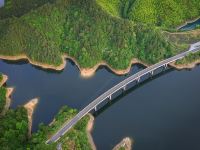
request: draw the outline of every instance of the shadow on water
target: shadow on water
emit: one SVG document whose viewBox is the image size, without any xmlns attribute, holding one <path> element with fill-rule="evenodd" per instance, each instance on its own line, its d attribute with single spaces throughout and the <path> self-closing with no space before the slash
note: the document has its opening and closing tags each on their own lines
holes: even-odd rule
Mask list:
<svg viewBox="0 0 200 150">
<path fill-rule="evenodd" d="M 39 66 L 33 65 L 35 64 L 30 64 L 28 60 L 27 59 L 11 60 L 5 60 L 3 59 L 1 60 L 7 64 L 14 65 L 20 65 L 29 64 L 34 68 L 41 71 L 45 71 L 47 73 L 52 73 L 59 74 L 63 72 L 66 67 L 65 67 L 64 68 L 60 70 L 50 69 L 43 68 Z M 125 77 L 130 75 L 131 71 L 131 69 L 130 70 L 128 73 L 122 75 L 118 75 L 113 72 L 109 67 L 104 65 L 100 65 L 96 70 L 95 73 L 96 73 L 100 70 L 104 69 L 108 72 L 112 74 L 115 74 L 117 76 L 125 76 Z M 67 58 L 66 60 L 65 58 L 66 64 L 67 67 L 68 62 L 69 63 L 73 66 L 80 71 L 79 67 L 77 66 L 73 60 Z M 145 66 L 141 64 L 137 63 L 136 64 L 132 64 L 130 68 L 134 67 L 132 66 L 138 66 L 140 68 L 145 68 Z"/>
<path fill-rule="evenodd" d="M 13 60 L 3 60 L 5 59 L 1 60 L 7 64 L 11 64 L 12 66 L 12 64 L 17 65 L 21 65 L 28 64 L 29 63 L 27 59 Z"/>
<path fill-rule="evenodd" d="M 195 22 L 188 23 L 184 26 L 179 29 L 181 31 L 187 31 L 196 29 L 198 26 L 199 24 L 200 26 L 200 18 L 194 21 Z"/>
<path fill-rule="evenodd" d="M 96 111 L 95 112 L 93 111 L 92 113 L 95 118 L 102 114 L 102 113 L 108 109 L 113 105 L 119 101 L 124 97 L 128 95 L 137 89 L 143 87 L 141 86 L 145 86 L 147 83 L 151 82 L 156 79 L 160 77 L 173 71 L 175 70 L 172 68 L 168 68 L 167 70 L 163 71 L 162 72 L 155 75 L 143 81 L 139 81 L 141 82 L 132 86 L 132 87 L 125 91 L 121 91 L 121 93 L 116 96 L 116 97 L 111 100 L 107 100 L 107 104 L 106 104 L 100 108 Z"/>
</svg>

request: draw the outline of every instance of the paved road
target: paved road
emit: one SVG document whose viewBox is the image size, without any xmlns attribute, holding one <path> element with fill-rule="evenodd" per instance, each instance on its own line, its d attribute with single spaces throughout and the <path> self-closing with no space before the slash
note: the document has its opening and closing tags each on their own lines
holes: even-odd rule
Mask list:
<svg viewBox="0 0 200 150">
<path fill-rule="evenodd" d="M 73 118 L 69 121 L 64 124 L 62 128 L 49 139 L 46 143 L 49 144 L 53 142 L 55 142 L 62 136 L 70 129 L 82 118 L 86 115 L 92 110 L 96 108 L 100 103 L 109 98 L 111 99 L 112 94 L 113 94 L 119 90 L 124 89 L 125 89 L 128 84 L 134 81 L 139 81 L 140 78 L 145 75 L 150 73 L 153 74 L 153 71 L 161 67 L 165 66 L 165 67 L 170 63 L 175 62 L 175 61 L 183 58 L 189 54 L 192 53 L 196 53 L 194 52 L 200 51 L 200 42 L 194 44 L 192 44 L 189 49 L 188 51 L 182 53 L 175 56 L 162 61 L 149 67 L 148 67 L 129 77 L 116 85 L 101 95 L 93 101 L 83 109 Z"/>
</svg>

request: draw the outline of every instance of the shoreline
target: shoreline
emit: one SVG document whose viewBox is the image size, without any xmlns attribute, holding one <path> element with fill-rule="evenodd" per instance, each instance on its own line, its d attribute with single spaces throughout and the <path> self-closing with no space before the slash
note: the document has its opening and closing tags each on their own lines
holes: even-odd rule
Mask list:
<svg viewBox="0 0 200 150">
<path fill-rule="evenodd" d="M 37 98 L 35 98 L 29 101 L 25 104 L 24 103 L 24 107 L 27 111 L 28 123 L 28 136 L 31 137 L 32 125 L 33 118 L 33 114 L 38 103 L 39 99 Z"/>
<path fill-rule="evenodd" d="M 133 146 L 132 146 L 134 142 L 130 137 L 126 137 L 122 139 L 123 140 L 119 142 L 112 150 L 121 150 L 119 149 L 124 148 L 124 150 L 132 150 Z"/>
<path fill-rule="evenodd" d="M 66 66 L 67 64 L 67 59 L 73 61 L 79 70 L 81 75 L 81 77 L 86 78 L 92 77 L 98 69 L 99 67 L 104 66 L 102 67 L 107 67 L 110 71 L 117 75 L 123 75 L 129 73 L 130 69 L 131 69 L 132 65 L 137 64 L 141 64 L 147 67 L 149 65 L 144 63 L 141 61 L 135 58 L 132 59 L 127 68 L 128 69 L 118 70 L 113 68 L 104 61 L 99 62 L 99 63 L 94 66 L 90 68 L 81 68 L 76 59 L 67 55 L 62 55 L 62 63 L 58 66 L 51 65 L 43 63 L 36 62 L 31 60 L 26 56 L 25 55 L 11 56 L 6 56 L 0 55 L 0 59 L 5 60 L 13 61 L 28 60 L 29 63 L 35 66 L 40 67 L 43 69 L 50 69 L 54 70 L 59 71 L 63 70 Z"/>
<path fill-rule="evenodd" d="M 8 76 L 2 74 L 2 78 L 3 77 L 1 82 L 0 83 L 0 87 L 4 85 L 7 81 L 8 80 Z"/>
<path fill-rule="evenodd" d="M 127 68 L 128 69 L 118 70 L 113 68 L 104 61 L 99 62 L 99 63 L 94 66 L 90 68 L 81 68 L 76 59 L 69 56 L 65 55 L 62 56 L 62 64 L 58 66 L 50 65 L 32 61 L 26 56 L 25 55 L 13 56 L 4 56 L 0 55 L 0 59 L 5 60 L 16 61 L 26 59 L 24 60 L 28 60 L 29 63 L 35 66 L 40 67 L 43 69 L 50 69 L 54 70 L 59 71 L 63 70 L 65 68 L 67 64 L 67 59 L 68 59 L 74 62 L 78 69 L 79 69 L 81 77 L 86 78 L 92 77 L 95 73 L 100 67 L 105 67 L 109 69 L 110 71 L 116 75 L 124 75 L 130 72 L 132 65 L 136 64 L 140 64 L 146 67 L 151 66 L 135 58 L 132 59 Z M 176 65 L 174 63 L 168 64 L 174 68 L 179 70 L 184 69 L 191 69 L 195 67 L 196 65 L 200 64 L 200 60 L 196 60 L 196 61 L 186 64 Z"/>
<path fill-rule="evenodd" d="M 89 143 L 90 143 L 92 150 L 96 150 L 97 149 L 92 136 L 91 133 L 93 129 L 94 125 L 94 118 L 92 114 L 88 114 L 90 118 L 90 120 L 88 122 L 86 130 Z"/>
<path fill-rule="evenodd" d="M 185 64 L 181 64 L 177 65 L 174 63 L 169 64 L 170 66 L 178 70 L 188 69 L 192 69 L 198 65 L 200 64 L 200 59 L 193 62 L 194 63 Z"/>
<path fill-rule="evenodd" d="M 12 88 L 6 88 L 7 92 L 6 90 L 6 103 L 4 107 L 4 111 L 3 109 L 2 114 L 3 116 L 6 112 L 7 110 L 8 112 L 8 108 L 9 109 L 11 104 L 11 100 L 10 96 L 11 96 L 14 90 L 14 88 L 10 87 Z"/>
<path fill-rule="evenodd" d="M 4 108 L 1 113 L 0 115 L 4 115 L 9 108 L 11 103 L 11 101 L 10 97 L 14 90 L 14 88 L 12 87 L 7 88 L 9 87 L 5 87 L 6 91 L 6 96 L 5 94 L 6 99 L 5 100 L 5 104 Z M 1 87 L 7 82 L 8 78 L 8 76 L 3 74 L 2 73 L 3 78 L 1 82 L 0 83 L 0 87 Z"/>
<path fill-rule="evenodd" d="M 181 25 L 176 28 L 177 30 L 181 30 L 180 29 L 188 24 L 192 23 L 200 19 L 200 15 L 199 17 L 197 17 L 193 19 L 191 19 L 187 21 Z"/>
</svg>

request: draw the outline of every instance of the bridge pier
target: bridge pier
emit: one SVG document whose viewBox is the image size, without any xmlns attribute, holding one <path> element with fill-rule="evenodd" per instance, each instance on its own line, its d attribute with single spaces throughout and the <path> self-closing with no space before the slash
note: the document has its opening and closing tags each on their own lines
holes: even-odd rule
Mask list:
<svg viewBox="0 0 200 150">
<path fill-rule="evenodd" d="M 152 71 L 151 71 L 150 74 L 152 77 L 154 72 Z"/>
<path fill-rule="evenodd" d="M 139 76 L 136 80 L 137 84 L 138 83 L 140 82 L 140 78 Z"/>
<path fill-rule="evenodd" d="M 112 100 L 112 95 L 109 95 L 108 99 L 109 97 L 109 100 Z"/>
<path fill-rule="evenodd" d="M 123 91 L 126 91 L 126 86 L 124 86 L 123 89 Z"/>
<path fill-rule="evenodd" d="M 94 107 L 96 113 L 97 110 L 97 106 Z"/>
<path fill-rule="evenodd" d="M 167 69 L 168 65 L 169 64 L 165 64 L 164 67 L 164 69 Z"/>
</svg>

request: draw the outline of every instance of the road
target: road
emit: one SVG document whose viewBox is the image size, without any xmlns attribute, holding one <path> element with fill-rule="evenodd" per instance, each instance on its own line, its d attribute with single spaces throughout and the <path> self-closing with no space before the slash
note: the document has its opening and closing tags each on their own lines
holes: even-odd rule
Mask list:
<svg viewBox="0 0 200 150">
<path fill-rule="evenodd" d="M 64 123 L 63 127 L 48 140 L 47 139 L 46 144 L 51 144 L 49 143 L 55 142 L 68 131 L 82 118 L 86 115 L 92 110 L 96 108 L 100 103 L 109 98 L 110 100 L 112 95 L 113 94 L 119 90 L 124 89 L 125 91 L 126 86 L 130 83 L 135 81 L 139 81 L 141 77 L 145 75 L 150 73 L 153 74 L 153 71 L 159 68 L 164 66 L 165 67 L 169 64 L 183 58 L 189 54 L 192 53 L 196 53 L 194 52 L 200 51 L 200 42 L 198 42 L 194 44 L 191 44 L 190 49 L 186 51 L 177 55 L 162 61 L 144 69 L 133 75 L 122 81 L 110 89 L 108 90 L 93 101 L 83 109 L 73 118 L 69 121 Z"/>
</svg>

